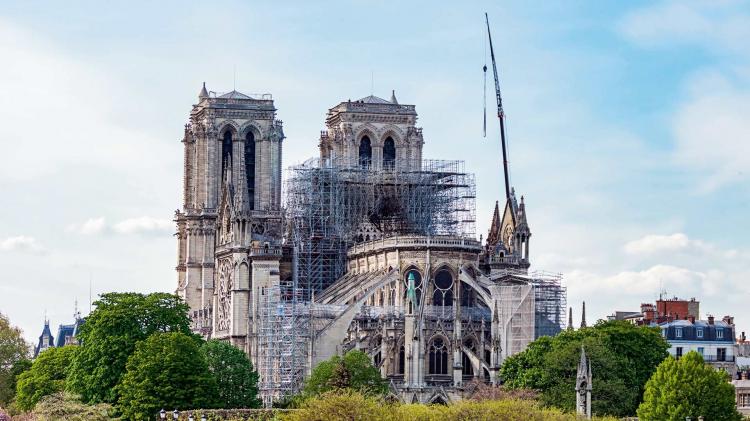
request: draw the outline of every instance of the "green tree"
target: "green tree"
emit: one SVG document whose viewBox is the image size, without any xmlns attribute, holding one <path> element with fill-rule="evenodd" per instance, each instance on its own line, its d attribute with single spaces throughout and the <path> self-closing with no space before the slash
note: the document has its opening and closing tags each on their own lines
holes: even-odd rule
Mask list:
<svg viewBox="0 0 750 421">
<path fill-rule="evenodd" d="M 70 389 L 81 396 L 84 402 L 90 403 L 105 402 L 114 404 L 117 400 L 116 388 L 125 372 L 127 360 L 133 352 L 137 342 L 145 339 L 154 332 L 177 332 L 190 333 L 187 305 L 176 295 L 161 293 L 144 294 L 132 293 L 109 293 L 101 295 L 99 300 L 95 302 L 96 308 L 86 319 L 77 338 L 80 343 L 80 351 L 76 356 L 70 369 L 69 380 Z"/>
<path fill-rule="evenodd" d="M 660 362 L 667 356 L 668 345 L 656 328 L 635 326 L 629 323 L 617 321 L 599 323 L 593 327 L 563 332 L 553 338 L 543 337 L 531 343 L 525 351 L 506 359 L 501 369 L 501 375 L 505 386 L 511 389 L 532 389 L 538 391 L 540 401 L 548 406 L 553 406 L 573 411 L 575 403 L 574 386 L 582 343 L 590 360 L 594 378 L 592 394 L 592 412 L 620 416 L 634 415 L 641 399 L 643 387 Z"/>
<path fill-rule="evenodd" d="M 380 372 L 371 362 L 369 357 L 363 351 L 353 350 L 346 353 L 343 357 L 335 356 L 328 360 L 320 363 L 313 369 L 310 378 L 306 381 L 303 393 L 306 396 L 315 396 L 331 390 L 349 388 L 368 395 L 384 395 L 388 388 L 385 380 L 381 377 Z"/>
<path fill-rule="evenodd" d="M 15 383 L 18 369 L 22 367 L 17 364 L 29 358 L 29 346 L 23 338 L 22 332 L 18 327 L 12 326 L 8 318 L 0 312 L 0 406 L 9 404 L 15 394 Z M 14 367 L 17 369 L 14 374 Z"/>
<path fill-rule="evenodd" d="M 639 419 L 646 421 L 683 421 L 688 416 L 695 420 L 701 415 L 707 420 L 738 421 L 743 417 L 736 411 L 734 386 L 728 382 L 727 374 L 706 365 L 701 355 L 694 350 L 677 360 L 671 357 L 661 363 L 646 385 L 643 401 L 637 411 Z"/>
<path fill-rule="evenodd" d="M 202 345 L 201 350 L 210 371 L 216 380 L 218 388 L 218 405 L 222 408 L 258 408 L 262 403 L 258 397 L 258 373 L 254 370 L 251 362 L 245 353 L 229 343 L 216 340 L 210 340 Z"/>
<path fill-rule="evenodd" d="M 17 384 L 16 404 L 19 409 L 26 411 L 33 409 L 37 402 L 45 396 L 65 390 L 66 384 L 66 373 L 79 347 L 72 345 L 62 347 L 56 348 L 50 348 L 40 353 L 33 362 L 29 370 L 24 372 L 19 376 Z"/>
<path fill-rule="evenodd" d="M 156 333 L 136 345 L 136 350 L 128 360 L 126 372 L 118 389 L 120 396 L 118 403 L 119 408 L 125 418 L 131 420 L 145 420 L 153 418 L 157 411 L 163 408 L 193 409 L 214 407 L 217 402 L 218 394 L 216 382 L 199 347 L 199 340 L 192 336 L 181 333 Z"/>
</svg>

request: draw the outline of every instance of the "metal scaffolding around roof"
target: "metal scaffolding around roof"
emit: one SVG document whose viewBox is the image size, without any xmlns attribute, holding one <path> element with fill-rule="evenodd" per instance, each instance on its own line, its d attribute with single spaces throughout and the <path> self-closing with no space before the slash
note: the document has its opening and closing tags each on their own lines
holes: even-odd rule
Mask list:
<svg viewBox="0 0 750 421">
<path fill-rule="evenodd" d="M 312 159 L 301 165 L 290 168 L 287 175 L 286 192 L 286 217 L 287 239 L 296 249 L 297 269 L 296 277 L 299 286 L 306 290 L 306 299 L 312 293 L 320 292 L 345 273 L 346 267 L 346 251 L 351 245 L 364 241 L 405 234 L 426 235 L 452 235 L 473 238 L 475 234 L 475 187 L 473 174 L 465 173 L 463 161 L 424 160 L 420 162 L 402 161 L 389 168 L 375 168 L 350 162 Z"/>
</svg>

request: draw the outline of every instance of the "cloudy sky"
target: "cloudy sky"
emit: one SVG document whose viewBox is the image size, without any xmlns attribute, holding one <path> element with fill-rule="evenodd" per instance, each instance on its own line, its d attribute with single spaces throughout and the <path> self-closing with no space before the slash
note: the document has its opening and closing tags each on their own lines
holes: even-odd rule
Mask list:
<svg viewBox="0 0 750 421">
<path fill-rule="evenodd" d="M 478 235 L 486 232 L 494 201 L 502 195 L 498 129 L 491 110 L 488 137 L 482 138 L 482 66 L 485 62 L 484 10 L 490 14 L 508 122 L 512 184 L 526 199 L 532 232 L 532 268 L 564 273 L 576 319 L 586 299 L 589 321 L 654 300 L 661 289 L 681 297 L 701 299 L 701 313 L 734 314 L 741 331 L 750 327 L 750 79 L 750 1 L 525 2 L 375 2 L 106 2 L 4 2 L 0 10 L 0 287 L 0 308 L 33 339 L 39 335 L 46 312 L 53 326 L 71 321 L 76 299 L 84 315 L 88 310 L 90 280 L 94 294 L 109 291 L 174 291 L 176 250 L 171 219 L 180 202 L 183 124 L 204 80 L 210 90 L 273 94 L 286 131 L 284 166 L 315 155 L 326 110 L 340 101 L 374 94 L 387 98 L 393 88 L 401 103 L 415 104 L 425 131 L 425 157 L 463 160 L 477 176 Z"/>
</svg>

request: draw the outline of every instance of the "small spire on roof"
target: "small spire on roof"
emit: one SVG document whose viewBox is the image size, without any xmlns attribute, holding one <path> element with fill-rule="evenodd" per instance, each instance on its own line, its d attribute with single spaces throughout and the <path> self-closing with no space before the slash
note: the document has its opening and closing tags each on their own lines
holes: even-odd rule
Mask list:
<svg viewBox="0 0 750 421">
<path fill-rule="evenodd" d="M 586 320 L 586 312 L 585 301 L 583 301 L 582 308 L 582 316 L 581 323 L 580 327 L 583 328 L 587 327 Z"/>
<path fill-rule="evenodd" d="M 207 91 L 205 82 L 203 82 L 203 85 L 201 90 L 199 94 L 199 98 L 204 98 L 208 97 L 208 93 Z"/>
<path fill-rule="evenodd" d="M 398 104 L 398 102 L 395 96 L 395 90 L 392 90 L 392 94 L 390 100 L 390 102 L 394 104 Z"/>
</svg>

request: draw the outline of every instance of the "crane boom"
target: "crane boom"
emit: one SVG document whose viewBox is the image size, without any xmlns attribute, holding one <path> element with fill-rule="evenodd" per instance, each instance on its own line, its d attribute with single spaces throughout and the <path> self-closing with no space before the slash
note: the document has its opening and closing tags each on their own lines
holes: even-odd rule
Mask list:
<svg viewBox="0 0 750 421">
<path fill-rule="evenodd" d="M 505 117 L 503 109 L 496 62 L 494 54 L 489 22 L 487 13 L 485 13 L 488 34 L 491 57 L 493 69 L 497 104 L 497 114 L 500 124 L 501 141 L 503 158 L 503 163 L 506 199 L 506 200 L 511 201 L 511 196 L 509 178 L 509 173 L 507 155 L 507 151 L 505 133 Z"/>
</svg>

